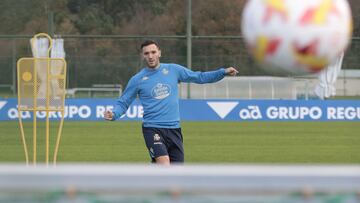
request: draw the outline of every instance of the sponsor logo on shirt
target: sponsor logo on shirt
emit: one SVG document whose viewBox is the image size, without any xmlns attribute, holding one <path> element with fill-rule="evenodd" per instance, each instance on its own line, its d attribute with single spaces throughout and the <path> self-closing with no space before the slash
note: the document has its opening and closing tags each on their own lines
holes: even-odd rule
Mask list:
<svg viewBox="0 0 360 203">
<path fill-rule="evenodd" d="M 171 87 L 167 84 L 158 83 L 154 86 L 156 87 L 153 87 L 152 92 L 152 96 L 156 99 L 163 99 L 169 96 L 171 92 Z"/>
</svg>

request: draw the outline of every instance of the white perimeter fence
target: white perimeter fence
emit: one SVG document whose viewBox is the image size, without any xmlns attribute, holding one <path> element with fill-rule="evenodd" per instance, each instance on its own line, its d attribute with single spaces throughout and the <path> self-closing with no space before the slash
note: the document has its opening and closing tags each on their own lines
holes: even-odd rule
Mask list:
<svg viewBox="0 0 360 203">
<path fill-rule="evenodd" d="M 315 96 L 314 91 L 315 87 L 318 83 L 318 79 L 316 75 L 309 75 L 311 76 L 293 78 L 289 77 L 271 77 L 267 76 L 247 77 L 243 76 L 235 77 L 227 77 L 219 82 L 215 83 L 202 85 L 196 84 L 189 84 L 190 88 L 190 98 L 195 99 L 310 99 Z M 335 87 L 337 96 L 360 96 L 360 71 L 356 70 L 342 70 L 339 75 Z M 181 98 L 187 98 L 188 84 L 182 82 L 179 93 Z"/>
</svg>

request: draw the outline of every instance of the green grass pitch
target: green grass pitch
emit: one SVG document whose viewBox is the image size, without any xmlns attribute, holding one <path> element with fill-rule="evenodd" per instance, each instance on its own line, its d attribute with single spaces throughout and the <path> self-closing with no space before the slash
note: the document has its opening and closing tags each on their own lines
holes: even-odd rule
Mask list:
<svg viewBox="0 0 360 203">
<path fill-rule="evenodd" d="M 182 128 L 184 140 L 186 162 L 191 163 L 240 163 L 251 164 L 255 163 L 268 164 L 351 164 L 360 163 L 360 123 L 356 122 L 182 122 Z M 65 121 L 59 153 L 58 162 L 78 162 L 89 163 L 94 162 L 103 163 L 107 162 L 124 163 L 149 163 L 149 158 L 141 132 L 141 122 L 85 122 Z M 18 122 L 0 122 L 0 162 L 24 162 L 24 152 L 21 142 Z M 44 124 L 39 124 L 38 128 L 39 134 L 38 145 L 38 154 L 44 154 Z M 26 122 L 25 126 L 28 145 L 31 145 L 31 122 Z M 54 130 L 55 126 L 51 127 L 51 145 L 54 145 Z M 39 155 L 37 159 L 44 161 L 44 155 Z"/>
</svg>

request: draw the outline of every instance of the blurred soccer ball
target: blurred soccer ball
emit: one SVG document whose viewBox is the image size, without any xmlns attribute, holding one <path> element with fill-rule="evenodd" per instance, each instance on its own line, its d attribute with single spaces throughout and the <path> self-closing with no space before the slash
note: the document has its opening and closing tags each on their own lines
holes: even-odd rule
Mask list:
<svg viewBox="0 0 360 203">
<path fill-rule="evenodd" d="M 352 21 L 351 12 L 347 0 L 249 0 L 244 9 L 242 19 L 242 31 L 245 41 L 251 53 L 256 60 L 265 65 L 297 74 L 315 73 L 320 71 L 333 61 L 345 50 L 349 43 L 352 32 Z"/>
</svg>

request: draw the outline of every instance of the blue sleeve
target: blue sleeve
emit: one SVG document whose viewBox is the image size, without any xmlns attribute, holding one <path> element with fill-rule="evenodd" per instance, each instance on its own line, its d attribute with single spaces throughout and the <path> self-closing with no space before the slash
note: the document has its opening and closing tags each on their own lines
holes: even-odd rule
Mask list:
<svg viewBox="0 0 360 203">
<path fill-rule="evenodd" d="M 128 83 L 123 93 L 117 100 L 114 108 L 112 112 L 113 112 L 114 115 L 113 120 L 115 120 L 122 116 L 126 111 L 137 95 L 137 83 L 135 79 L 133 78 L 131 78 Z"/>
<path fill-rule="evenodd" d="M 174 65 L 178 71 L 178 75 L 179 81 L 184 82 L 191 82 L 199 84 L 210 83 L 216 82 L 224 78 L 225 76 L 225 69 L 223 68 L 213 71 L 202 72 L 198 71 L 195 72 L 190 70 L 189 69 L 179 65 L 175 64 Z"/>
</svg>

